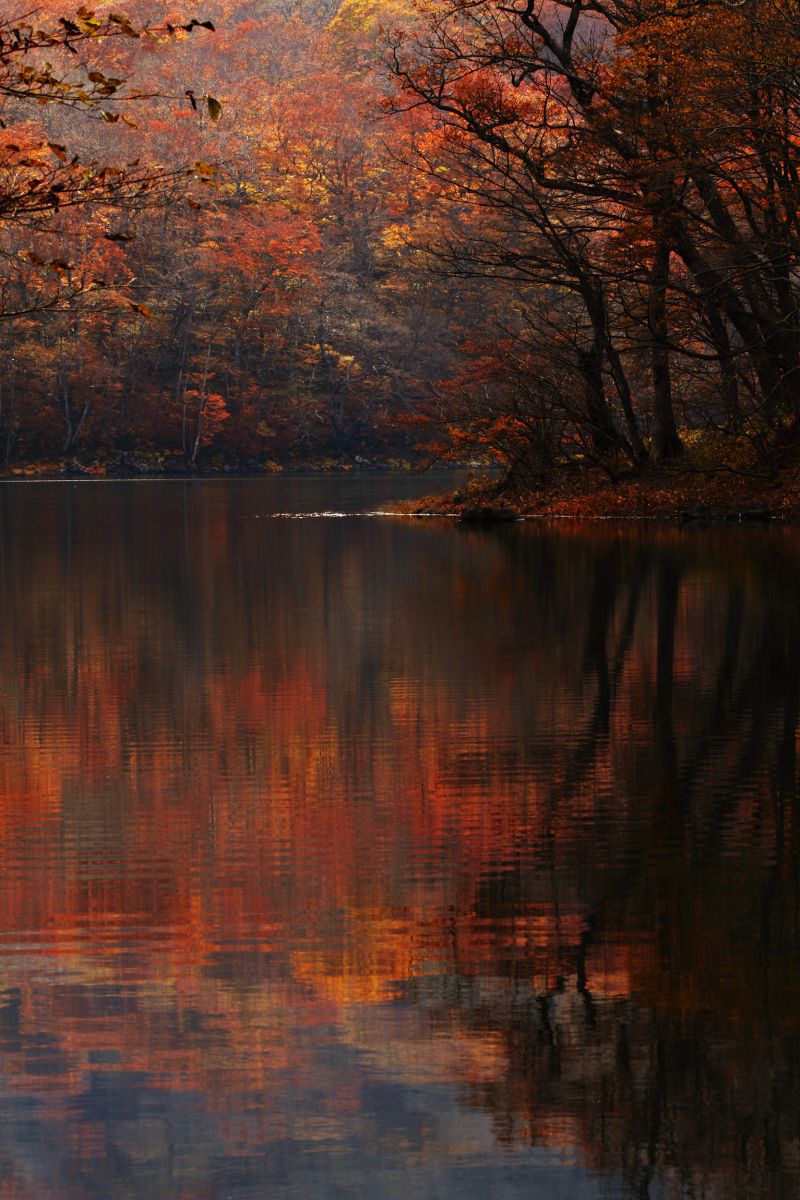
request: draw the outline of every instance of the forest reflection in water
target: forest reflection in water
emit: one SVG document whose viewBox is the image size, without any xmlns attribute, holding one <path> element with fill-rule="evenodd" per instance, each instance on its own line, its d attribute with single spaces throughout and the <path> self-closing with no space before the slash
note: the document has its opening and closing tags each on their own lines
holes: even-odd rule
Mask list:
<svg viewBox="0 0 800 1200">
<path fill-rule="evenodd" d="M 796 1196 L 800 1177 L 800 964 L 797 751 L 800 678 L 800 533 L 789 529 L 714 529 L 532 523 L 498 531 L 386 519 L 271 520 L 288 506 L 284 481 L 6 486 L 0 494 L 0 1170 L 0 1198 L 157 1196 L 195 1200 L 271 1196 L 727 1197 Z M 300 506 L 339 508 L 344 485 L 316 482 Z"/>
</svg>

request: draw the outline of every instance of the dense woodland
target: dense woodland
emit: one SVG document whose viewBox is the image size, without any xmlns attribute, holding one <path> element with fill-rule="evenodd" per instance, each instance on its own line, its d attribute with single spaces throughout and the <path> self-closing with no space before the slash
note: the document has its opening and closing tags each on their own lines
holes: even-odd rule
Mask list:
<svg viewBox="0 0 800 1200">
<path fill-rule="evenodd" d="M 7 465 L 79 462 L 89 469 L 164 465 L 250 467 L 294 463 L 500 459 L 511 478 L 538 478 L 565 461 L 594 463 L 614 477 L 693 453 L 711 467 L 769 472 L 793 455 L 800 414 L 800 213 L 800 7 L 795 0 L 381 0 L 210 0 L 179 11 L 157 0 L 71 11 L 47 1 L 0 18 L 0 457 Z"/>
</svg>

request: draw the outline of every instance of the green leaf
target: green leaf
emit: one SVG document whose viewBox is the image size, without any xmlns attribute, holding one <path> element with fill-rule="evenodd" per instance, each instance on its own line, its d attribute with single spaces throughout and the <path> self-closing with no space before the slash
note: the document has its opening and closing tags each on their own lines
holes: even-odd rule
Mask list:
<svg viewBox="0 0 800 1200">
<path fill-rule="evenodd" d="M 220 102 L 212 96 L 208 96 L 206 99 L 209 116 L 214 123 L 218 122 L 222 113 L 222 106 Z"/>
</svg>

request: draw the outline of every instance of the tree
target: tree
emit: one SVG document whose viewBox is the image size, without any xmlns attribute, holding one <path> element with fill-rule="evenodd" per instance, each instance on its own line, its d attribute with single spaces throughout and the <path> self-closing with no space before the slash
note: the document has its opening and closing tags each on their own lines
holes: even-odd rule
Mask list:
<svg viewBox="0 0 800 1200">
<path fill-rule="evenodd" d="M 83 6 L 74 14 L 55 17 L 37 26 L 27 17 L 0 19 L 0 124 L 4 132 L 0 144 L 0 229 L 8 236 L 8 230 L 23 227 L 37 232 L 58 230 L 58 218 L 66 209 L 129 208 L 150 202 L 186 172 L 186 168 L 149 165 L 137 159 L 120 164 L 83 158 L 52 138 L 28 113 L 55 108 L 79 113 L 109 125 L 136 125 L 126 110 L 144 96 L 122 75 L 113 74 L 93 60 L 102 56 L 108 41 L 161 39 L 202 26 L 213 30 L 212 22 L 193 19 L 186 24 L 136 25 L 127 15 L 117 12 L 98 13 Z M 103 275 L 69 272 L 66 254 L 46 260 L 34 250 L 20 250 L 13 242 L 0 248 L 7 260 L 23 253 L 31 264 L 51 270 L 23 295 L 5 283 L 0 316 L 11 317 L 69 302 L 85 292 L 106 286 Z M 211 117 L 219 117 L 218 102 L 211 96 L 205 98 Z"/>
<path fill-rule="evenodd" d="M 601 459 L 622 452 L 632 460 L 664 461 L 681 451 L 675 400 L 700 363 L 716 372 L 718 403 L 692 411 L 692 396 L 683 410 L 688 421 L 742 420 L 742 385 L 755 381 L 749 414 L 777 424 L 798 418 L 795 381 L 798 360 L 797 233 L 798 120 L 796 24 L 783 0 L 762 0 L 749 6 L 652 0 L 545 0 L 506 4 L 432 0 L 416 32 L 391 39 L 390 64 L 398 88 L 387 104 L 394 111 L 420 107 L 432 114 L 438 133 L 418 162 L 442 201 L 471 205 L 475 213 L 466 238 L 433 246 L 450 269 L 509 282 L 536 335 L 543 335 L 554 296 L 570 297 L 556 342 L 574 338 L 574 371 L 584 380 L 581 414 L 570 400 L 561 413 L 591 434 L 592 450 Z M 685 335 L 691 323 L 702 337 Z"/>
</svg>

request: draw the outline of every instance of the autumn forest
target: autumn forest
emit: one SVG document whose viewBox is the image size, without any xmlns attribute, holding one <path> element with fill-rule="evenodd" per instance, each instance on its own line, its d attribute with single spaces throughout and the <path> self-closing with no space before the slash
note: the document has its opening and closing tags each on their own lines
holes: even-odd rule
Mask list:
<svg viewBox="0 0 800 1200">
<path fill-rule="evenodd" d="M 47 0 L 0 18 L 0 460 L 16 471 L 68 463 L 83 470 L 260 469 L 293 465 L 498 461 L 507 480 L 534 480 L 565 464 L 590 464 L 614 478 L 692 456 L 706 469 L 768 473 L 795 454 L 800 371 L 800 25 L 796 0 L 509 0 L 213 0 L 178 11 L 160 0 L 73 10 Z"/>
<path fill-rule="evenodd" d="M 800 1194 L 800 73 L 800 0 L 85 0 L 0 2 L 0 906 L 0 1200 L 789 1200 Z"/>
</svg>

